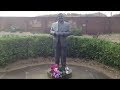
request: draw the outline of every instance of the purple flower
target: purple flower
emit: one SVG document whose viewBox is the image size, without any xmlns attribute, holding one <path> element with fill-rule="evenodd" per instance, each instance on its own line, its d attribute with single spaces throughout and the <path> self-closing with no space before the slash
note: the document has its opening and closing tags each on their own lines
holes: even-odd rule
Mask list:
<svg viewBox="0 0 120 90">
<path fill-rule="evenodd" d="M 56 74 L 55 77 L 56 78 L 60 78 L 60 74 Z"/>
</svg>

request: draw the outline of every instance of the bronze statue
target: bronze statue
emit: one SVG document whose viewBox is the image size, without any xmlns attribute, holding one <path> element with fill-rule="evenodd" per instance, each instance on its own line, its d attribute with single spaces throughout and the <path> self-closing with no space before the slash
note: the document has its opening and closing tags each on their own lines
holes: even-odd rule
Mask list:
<svg viewBox="0 0 120 90">
<path fill-rule="evenodd" d="M 64 21 L 64 16 L 61 12 L 60 14 L 58 14 L 57 18 L 57 22 L 53 23 L 51 27 L 50 34 L 53 35 L 53 43 L 55 54 L 55 64 L 58 64 L 59 65 L 61 59 L 61 63 L 62 67 L 66 67 L 66 63 L 67 49 L 67 41 L 66 37 L 70 35 L 71 34 L 70 31 L 70 24 L 68 22 Z"/>
</svg>

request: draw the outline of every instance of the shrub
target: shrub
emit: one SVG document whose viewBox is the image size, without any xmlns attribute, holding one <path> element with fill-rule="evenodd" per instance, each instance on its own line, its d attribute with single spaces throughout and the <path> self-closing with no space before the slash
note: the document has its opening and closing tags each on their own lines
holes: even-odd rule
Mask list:
<svg viewBox="0 0 120 90">
<path fill-rule="evenodd" d="M 120 68 L 120 43 L 115 43 L 108 41 L 98 39 L 94 38 L 84 38 L 76 36 L 73 36 L 69 38 L 68 39 L 70 43 L 69 47 L 68 48 L 68 56 L 71 57 L 85 58 L 90 59 L 96 60 L 102 63 L 112 66 Z"/>
<path fill-rule="evenodd" d="M 19 28 L 13 27 L 9 27 L 7 28 L 2 30 L 2 31 L 14 33 L 17 32 L 21 32 L 21 33 L 25 31 L 25 30 Z"/>
<path fill-rule="evenodd" d="M 30 57 L 36 57 L 41 56 L 45 57 L 49 56 L 53 56 L 52 41 L 51 37 L 47 36 L 48 35 L 32 36 L 24 36 L 8 35 L 4 35 L 0 37 L 0 63 L 1 66 L 4 65 L 2 66 L 6 65 L 11 62 L 22 59 L 26 59 Z"/>
<path fill-rule="evenodd" d="M 52 40 L 52 36 L 45 34 L 39 34 L 37 35 L 22 36 L 10 35 L 4 35 L 0 37 L 0 65 L 3 66 L 7 65 L 9 63 L 13 62 L 17 60 L 31 58 L 39 57 L 43 57 L 54 56 L 53 50 L 52 45 L 53 47 Z M 115 43 L 108 41 L 102 40 L 95 38 L 85 38 L 81 36 L 69 36 L 68 39 L 68 54 L 67 52 L 68 57 L 76 58 L 84 58 L 96 60 L 99 62 L 115 67 L 120 68 L 120 43 Z"/>
<path fill-rule="evenodd" d="M 82 34 L 82 28 L 73 28 L 71 31 L 74 36 L 81 36 Z"/>
</svg>

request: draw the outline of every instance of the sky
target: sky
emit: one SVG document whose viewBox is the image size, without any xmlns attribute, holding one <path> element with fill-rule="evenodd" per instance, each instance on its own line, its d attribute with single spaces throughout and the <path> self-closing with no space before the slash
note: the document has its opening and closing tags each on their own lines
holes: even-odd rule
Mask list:
<svg viewBox="0 0 120 90">
<path fill-rule="evenodd" d="M 55 14 L 62 13 L 66 13 L 64 14 L 71 13 L 84 14 L 90 14 L 100 12 L 108 16 L 108 17 L 111 16 L 111 12 L 112 12 L 112 15 L 116 14 L 120 14 L 120 11 L 4 11 L 0 11 L 0 17 L 33 17 L 43 15 Z"/>
</svg>

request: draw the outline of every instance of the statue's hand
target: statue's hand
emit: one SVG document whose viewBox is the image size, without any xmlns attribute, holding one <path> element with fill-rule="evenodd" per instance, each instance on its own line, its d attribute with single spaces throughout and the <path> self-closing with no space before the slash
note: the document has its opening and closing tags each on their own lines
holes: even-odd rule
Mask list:
<svg viewBox="0 0 120 90">
<path fill-rule="evenodd" d="M 60 32 L 56 32 L 56 35 L 64 35 Z"/>
</svg>

